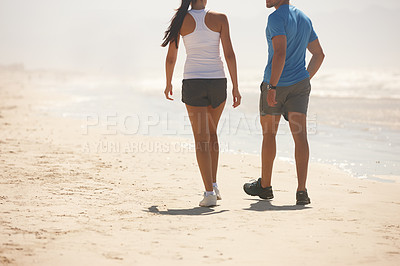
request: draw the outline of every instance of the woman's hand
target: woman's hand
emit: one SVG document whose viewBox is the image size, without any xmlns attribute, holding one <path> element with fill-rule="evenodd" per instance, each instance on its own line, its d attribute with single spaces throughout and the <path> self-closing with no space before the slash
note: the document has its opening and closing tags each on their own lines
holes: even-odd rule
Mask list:
<svg viewBox="0 0 400 266">
<path fill-rule="evenodd" d="M 241 96 L 239 92 L 239 89 L 235 88 L 232 90 L 233 100 L 233 106 L 232 104 L 233 108 L 234 108 L 238 107 L 241 103 Z"/>
<path fill-rule="evenodd" d="M 173 94 L 172 87 L 173 89 L 172 84 L 168 84 L 170 85 L 167 85 L 165 90 L 164 92 L 166 99 L 173 101 L 174 99 L 170 97 L 170 95 L 172 96 Z"/>
</svg>

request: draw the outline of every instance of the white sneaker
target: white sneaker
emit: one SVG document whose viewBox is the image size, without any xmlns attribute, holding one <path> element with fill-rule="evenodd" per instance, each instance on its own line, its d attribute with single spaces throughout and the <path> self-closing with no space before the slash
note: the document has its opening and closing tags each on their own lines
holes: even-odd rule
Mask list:
<svg viewBox="0 0 400 266">
<path fill-rule="evenodd" d="M 207 207 L 216 206 L 217 204 L 217 197 L 216 195 L 212 195 L 206 196 L 204 192 L 204 196 L 203 200 L 199 203 L 199 206 L 203 207 Z"/>
<path fill-rule="evenodd" d="M 215 193 L 217 197 L 217 200 L 222 200 L 222 198 L 219 190 L 218 187 L 213 187 Z"/>
</svg>

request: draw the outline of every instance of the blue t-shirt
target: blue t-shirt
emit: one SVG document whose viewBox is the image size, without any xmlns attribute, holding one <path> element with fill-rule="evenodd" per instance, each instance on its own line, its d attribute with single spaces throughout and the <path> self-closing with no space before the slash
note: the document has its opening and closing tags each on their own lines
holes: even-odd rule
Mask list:
<svg viewBox="0 0 400 266">
<path fill-rule="evenodd" d="M 268 22 L 266 30 L 266 33 L 268 45 L 268 63 L 265 70 L 264 77 L 264 82 L 269 83 L 271 72 L 272 60 L 274 53 L 272 42 L 272 38 L 279 35 L 285 35 L 287 39 L 286 59 L 283 71 L 277 86 L 289 86 L 307 78 L 309 75 L 305 65 L 306 52 L 308 44 L 318 38 L 313 28 L 311 20 L 301 11 L 291 5 L 282 5 L 268 17 Z"/>
</svg>

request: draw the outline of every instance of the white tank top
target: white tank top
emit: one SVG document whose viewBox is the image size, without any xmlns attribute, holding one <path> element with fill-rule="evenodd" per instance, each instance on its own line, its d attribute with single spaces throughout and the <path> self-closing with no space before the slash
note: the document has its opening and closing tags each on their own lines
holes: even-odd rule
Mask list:
<svg viewBox="0 0 400 266">
<path fill-rule="evenodd" d="M 205 17 L 209 10 L 201 9 L 203 10 L 194 10 L 192 9 L 187 12 L 194 18 L 196 25 L 195 30 L 191 33 L 183 37 L 183 39 L 186 50 L 187 57 L 184 69 L 184 79 L 210 79 L 225 78 L 224 66 L 220 54 L 220 32 L 215 32 L 208 28 L 205 23 Z"/>
</svg>

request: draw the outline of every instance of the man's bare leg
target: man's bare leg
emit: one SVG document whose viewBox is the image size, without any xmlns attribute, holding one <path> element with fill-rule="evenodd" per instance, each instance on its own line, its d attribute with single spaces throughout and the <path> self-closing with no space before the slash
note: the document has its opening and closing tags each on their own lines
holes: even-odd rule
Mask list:
<svg viewBox="0 0 400 266">
<path fill-rule="evenodd" d="M 309 156 L 309 147 L 307 137 L 306 119 L 306 115 L 301 113 L 293 112 L 289 112 L 288 116 L 289 118 L 289 123 L 292 134 L 295 144 L 295 154 L 296 166 L 298 181 L 298 186 L 297 191 L 306 191 L 306 184 L 308 168 Z"/>
<path fill-rule="evenodd" d="M 276 136 L 279 124 L 280 119 L 280 115 L 264 115 L 266 116 L 261 116 L 260 120 L 262 127 L 263 132 L 262 155 L 262 175 L 261 186 L 264 188 L 271 186 L 271 182 L 273 165 L 276 154 Z"/>
</svg>

